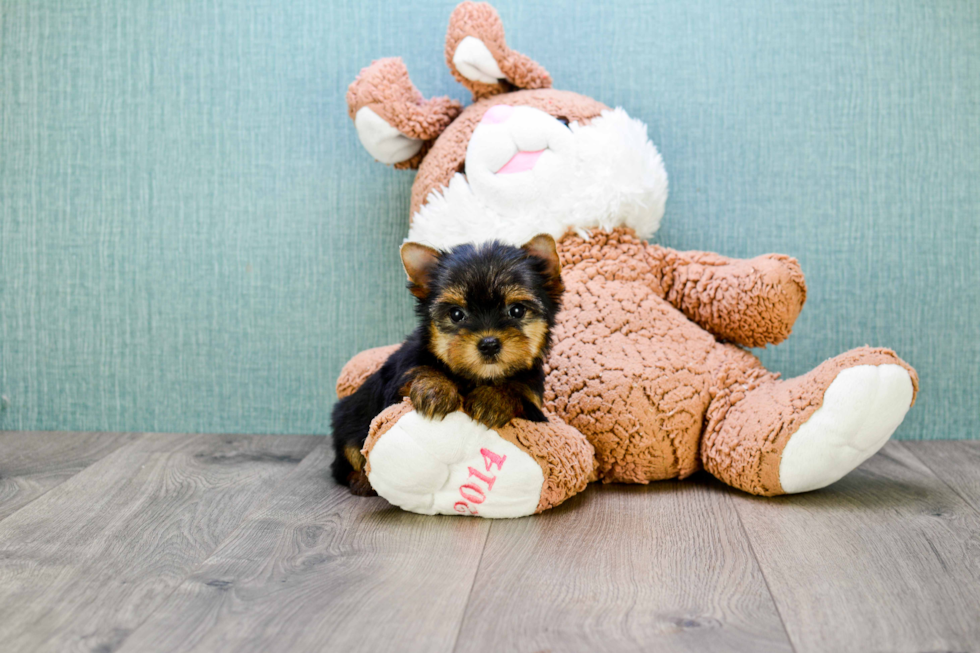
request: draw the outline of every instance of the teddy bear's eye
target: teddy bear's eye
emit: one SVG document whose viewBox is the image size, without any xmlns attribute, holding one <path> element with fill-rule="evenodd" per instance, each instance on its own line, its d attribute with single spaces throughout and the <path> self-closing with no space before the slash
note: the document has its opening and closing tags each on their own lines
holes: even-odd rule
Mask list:
<svg viewBox="0 0 980 653">
<path fill-rule="evenodd" d="M 449 316 L 453 323 L 457 323 L 461 322 L 465 317 L 465 313 L 461 309 L 457 307 L 453 307 L 449 312 Z"/>
<path fill-rule="evenodd" d="M 556 120 L 563 124 L 564 126 L 568 127 L 569 125 L 569 121 L 566 117 L 558 116 L 560 117 L 556 117 Z"/>
</svg>

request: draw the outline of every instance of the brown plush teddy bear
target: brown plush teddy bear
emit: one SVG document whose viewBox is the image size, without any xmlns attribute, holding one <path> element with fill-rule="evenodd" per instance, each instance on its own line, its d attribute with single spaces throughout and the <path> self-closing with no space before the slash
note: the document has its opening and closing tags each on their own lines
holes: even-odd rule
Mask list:
<svg viewBox="0 0 980 653">
<path fill-rule="evenodd" d="M 424 99 L 411 83 L 401 59 L 381 59 L 364 69 L 347 92 L 349 111 L 364 147 L 380 162 L 418 170 L 412 191 L 410 240 L 445 249 L 460 243 L 499 239 L 517 246 L 543 231 L 557 238 L 567 290 L 546 369 L 545 425 L 516 420 L 500 430 L 487 429 L 459 411 L 437 422 L 423 418 L 407 403 L 390 407 L 376 419 L 364 451 L 371 486 L 391 503 L 415 512 L 510 517 L 531 514 L 553 506 L 584 489 L 589 481 L 640 483 L 688 476 L 702 467 L 726 483 L 750 493 L 768 496 L 808 491 L 833 483 L 877 451 L 893 433 L 914 401 L 918 380 L 914 370 L 889 350 L 863 347 L 834 357 L 801 377 L 782 381 L 743 348 L 783 342 L 807 298 L 803 275 L 795 259 L 774 253 L 743 261 L 701 251 L 679 252 L 645 242 L 658 228 L 667 196 L 667 175 L 643 123 L 586 96 L 552 89 L 550 76 L 539 64 L 507 47 L 499 16 L 489 4 L 464 2 L 451 15 L 445 55 L 453 76 L 473 93 L 475 102 L 464 109 L 448 98 Z M 365 351 L 347 363 L 338 382 L 338 395 L 348 395 L 393 352 L 394 346 Z"/>
</svg>

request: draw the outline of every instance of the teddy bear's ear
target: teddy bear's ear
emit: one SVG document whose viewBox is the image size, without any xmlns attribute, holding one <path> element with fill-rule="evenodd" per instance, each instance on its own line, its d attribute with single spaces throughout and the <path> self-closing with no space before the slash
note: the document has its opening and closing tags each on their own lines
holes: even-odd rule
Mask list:
<svg viewBox="0 0 980 653">
<path fill-rule="evenodd" d="M 458 5 L 451 15 L 446 40 L 446 60 L 455 78 L 472 92 L 475 100 L 520 88 L 525 89 L 551 88 L 551 77 L 543 67 L 528 57 L 509 48 L 506 43 L 503 26 L 498 14 L 490 4 L 466 1 Z"/>
<path fill-rule="evenodd" d="M 439 97 L 426 100 L 411 82 L 406 67 L 400 58 L 385 58 L 374 62 L 363 70 L 349 87 L 346 97 L 350 116 L 354 121 L 361 143 L 374 158 L 385 164 L 393 164 L 398 168 L 417 168 L 428 146 L 452 121 L 461 111 L 460 103 L 447 97 Z"/>
</svg>

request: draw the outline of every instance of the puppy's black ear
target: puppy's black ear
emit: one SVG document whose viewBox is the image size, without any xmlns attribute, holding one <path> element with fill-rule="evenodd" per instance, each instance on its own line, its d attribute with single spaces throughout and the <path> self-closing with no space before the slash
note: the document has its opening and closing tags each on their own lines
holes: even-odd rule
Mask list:
<svg viewBox="0 0 980 653">
<path fill-rule="evenodd" d="M 417 243 L 407 242 L 401 246 L 400 252 L 404 267 L 408 276 L 410 292 L 418 298 L 424 300 L 429 294 L 433 271 L 438 261 L 440 254 L 437 250 Z"/>
<path fill-rule="evenodd" d="M 531 256 L 544 263 L 543 271 L 546 277 L 546 290 L 556 302 L 564 290 L 561 278 L 561 264 L 555 241 L 550 234 L 539 234 L 526 243 L 521 247 Z"/>
</svg>

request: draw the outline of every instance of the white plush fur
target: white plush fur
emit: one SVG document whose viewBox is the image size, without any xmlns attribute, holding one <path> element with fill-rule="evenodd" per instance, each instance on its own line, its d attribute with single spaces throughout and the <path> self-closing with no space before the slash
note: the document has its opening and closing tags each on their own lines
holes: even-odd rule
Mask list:
<svg viewBox="0 0 980 653">
<path fill-rule="evenodd" d="M 567 129 L 560 122 L 537 110 L 519 106 L 512 117 L 501 125 L 481 123 L 475 131 L 466 155 L 466 173 L 475 180 L 472 185 L 465 174 L 455 174 L 448 186 L 430 194 L 426 203 L 414 216 L 408 239 L 444 250 L 461 243 L 498 239 L 519 246 L 541 232 L 558 238 L 571 228 L 583 233 L 588 229 L 624 226 L 634 229 L 641 238 L 649 238 L 659 227 L 668 193 L 667 175 L 660 154 L 648 138 L 646 124 L 629 117 L 621 107 L 604 113 L 585 126 L 573 122 Z M 505 146 L 526 150 L 536 145 L 521 146 L 521 141 L 535 143 L 535 134 L 546 134 L 547 149 L 534 170 L 491 178 L 502 163 L 500 153 Z M 483 131 L 494 134 L 493 138 L 480 136 Z"/>
<path fill-rule="evenodd" d="M 376 492 L 390 503 L 408 511 L 424 514 L 460 514 L 496 518 L 518 517 L 533 514 L 540 500 L 544 477 L 541 467 L 530 455 L 461 412 L 451 413 L 441 420 L 429 420 L 412 411 L 401 417 L 395 425 L 379 439 L 370 453 L 369 481 Z M 484 447 L 504 459 L 500 466 L 488 465 L 481 451 Z M 470 472 L 470 468 L 494 480 L 492 487 Z M 483 501 L 467 501 L 463 493 Z"/>
<path fill-rule="evenodd" d="M 785 493 L 797 493 L 819 489 L 837 481 L 880 449 L 902 421 L 910 406 L 913 390 L 910 374 L 901 366 L 890 364 L 881 366 L 864 365 L 842 370 L 824 393 L 823 404 L 791 437 L 784 449 L 780 463 L 780 483 Z"/>
</svg>

